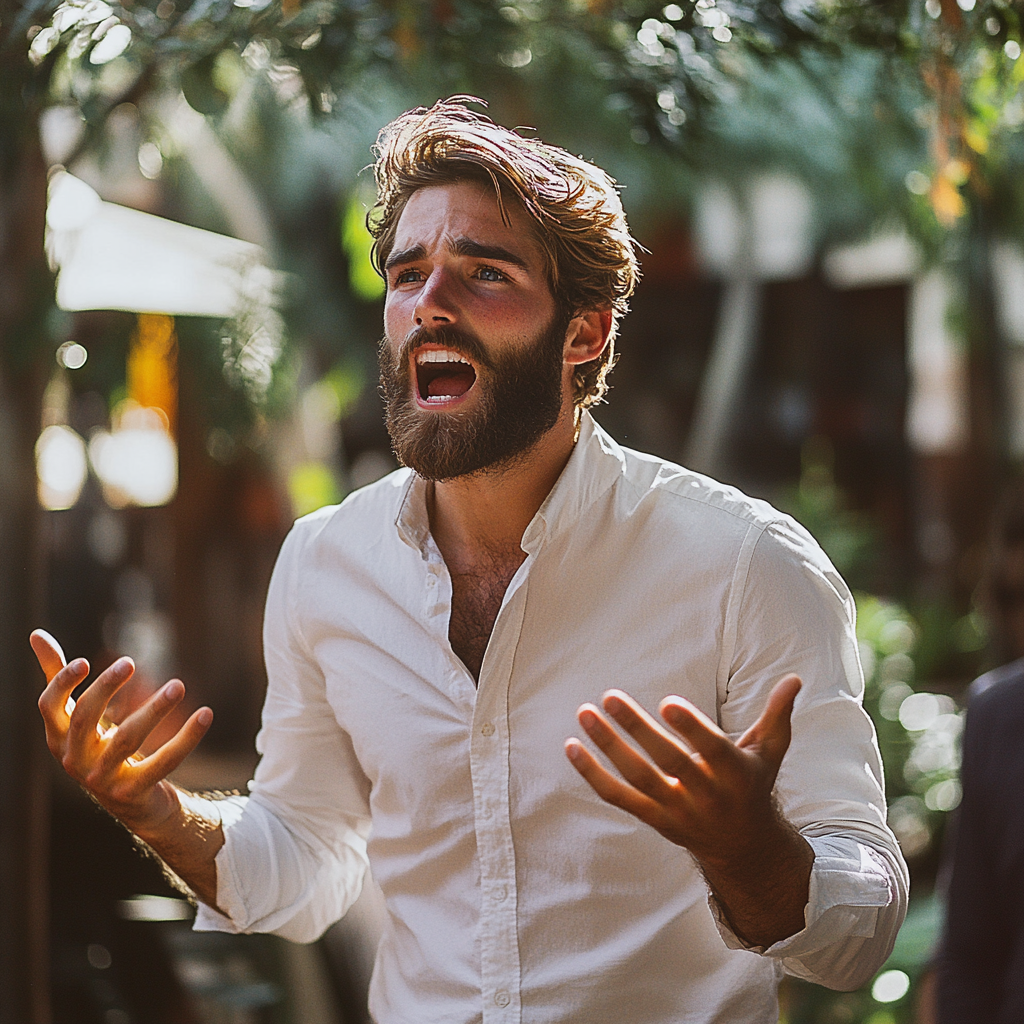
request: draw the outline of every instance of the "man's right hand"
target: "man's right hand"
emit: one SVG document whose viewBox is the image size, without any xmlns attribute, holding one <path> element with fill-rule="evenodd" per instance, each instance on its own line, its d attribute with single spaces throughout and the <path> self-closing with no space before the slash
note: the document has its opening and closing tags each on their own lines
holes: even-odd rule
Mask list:
<svg viewBox="0 0 1024 1024">
<path fill-rule="evenodd" d="M 136 755 L 154 729 L 181 701 L 186 690 L 179 680 L 171 680 L 117 726 L 103 717 L 109 701 L 134 673 L 134 664 L 126 656 L 116 661 L 91 683 L 76 703 L 71 697 L 72 691 L 86 679 L 90 665 L 82 658 L 67 664 L 58 642 L 43 630 L 32 632 L 30 642 L 48 682 L 38 702 L 45 724 L 48 748 L 67 772 L 124 825 L 147 841 L 181 809 L 175 788 L 166 778 L 200 742 L 213 720 L 210 708 L 199 708 L 168 742 L 147 756 Z"/>
</svg>

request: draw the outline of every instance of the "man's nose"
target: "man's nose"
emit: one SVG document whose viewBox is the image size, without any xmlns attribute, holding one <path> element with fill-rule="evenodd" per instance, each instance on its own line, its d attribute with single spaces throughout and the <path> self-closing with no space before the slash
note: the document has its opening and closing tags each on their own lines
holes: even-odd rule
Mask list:
<svg viewBox="0 0 1024 1024">
<path fill-rule="evenodd" d="M 413 314 L 416 325 L 429 327 L 455 323 L 457 319 L 456 308 L 453 292 L 453 281 L 443 268 L 434 268 L 418 295 Z"/>
</svg>

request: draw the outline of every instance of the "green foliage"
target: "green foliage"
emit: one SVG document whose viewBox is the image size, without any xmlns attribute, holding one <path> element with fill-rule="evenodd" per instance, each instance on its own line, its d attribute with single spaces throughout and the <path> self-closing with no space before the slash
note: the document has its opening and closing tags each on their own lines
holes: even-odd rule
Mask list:
<svg viewBox="0 0 1024 1024">
<path fill-rule="evenodd" d="M 972 11 L 936 17 L 937 0 L 788 0 L 684 0 L 679 4 L 648 0 L 441 0 L 410 5 L 371 0 L 135 0 L 64 0 L 58 4 L 28 0 L 16 17 L 0 25 L 5 113 L 0 151 L 47 101 L 78 105 L 89 127 L 82 147 L 97 147 L 106 115 L 119 104 L 181 89 L 191 106 L 217 123 L 247 171 L 283 209 L 310 189 L 280 189 L 270 175 L 285 183 L 319 160 L 279 158 L 274 146 L 294 147 L 309 114 L 337 141 L 336 125 L 352 124 L 354 103 L 388 116 L 403 104 L 463 91 L 488 96 L 499 118 L 514 124 L 525 116 L 632 182 L 627 198 L 637 206 L 683 205 L 688 186 L 681 164 L 700 174 L 765 167 L 786 168 L 806 180 L 820 196 L 821 238 L 860 235 L 883 212 L 901 217 L 937 256 L 945 240 L 935 209 L 984 196 L 1011 212 L 1006 223 L 1024 223 L 1024 197 L 1017 91 L 1024 68 L 1007 54 L 1020 38 L 1020 3 L 980 0 Z M 358 303 L 380 294 L 365 268 L 349 182 L 338 188 L 346 214 L 343 235 L 350 271 L 346 289 Z M 929 149 L 949 117 L 963 128 L 958 150 L 941 166 Z M 963 83 L 962 112 L 949 110 L 946 95 L 928 76 Z M 239 100 L 260 113 L 239 130 Z M 342 324 L 352 313 L 339 307 L 330 318 Z M 307 262 L 302 277 L 315 282 L 319 272 Z M 269 96 L 279 108 L 275 116 L 260 96 Z"/>
<path fill-rule="evenodd" d="M 211 53 L 185 68 L 181 72 L 180 82 L 183 95 L 192 108 L 205 115 L 219 115 L 225 111 L 230 100 L 230 93 L 219 85 L 216 73 L 221 54 Z"/>
<path fill-rule="evenodd" d="M 907 609 L 897 602 L 863 594 L 857 594 L 857 632 L 865 681 L 864 705 L 874 721 L 885 768 L 888 819 L 912 868 L 926 857 L 935 856 L 947 813 L 959 803 L 959 739 L 964 717 L 948 695 L 929 692 L 916 666 L 922 639 L 921 627 Z M 804 983 L 790 983 L 788 1024 L 823 1024 L 844 1022 L 870 1024 L 883 1019 L 899 1024 L 910 1024 L 914 1019 L 914 988 L 899 999 L 881 1005 L 871 984 L 855 993 L 839 994 Z M 941 925 L 941 902 L 933 895 L 914 900 L 893 952 L 880 973 L 899 970 L 915 982 L 927 968 Z"/>
<path fill-rule="evenodd" d="M 353 360 L 341 360 L 324 376 L 321 383 L 330 389 L 336 403 L 334 414 L 334 420 L 343 418 L 351 413 L 364 390 L 366 384 L 365 375 L 361 366 Z"/>
<path fill-rule="evenodd" d="M 948 693 L 933 691 L 936 671 L 949 668 L 952 657 L 966 679 L 976 670 L 985 635 L 984 623 L 977 614 L 958 617 L 943 605 L 923 604 L 914 613 L 898 601 L 861 592 L 855 593 L 859 650 L 865 681 L 864 706 L 874 722 L 884 766 L 888 819 L 913 870 L 934 866 L 947 815 L 959 801 L 959 740 L 964 716 Z M 865 517 L 850 511 L 834 481 L 831 446 L 819 437 L 804 445 L 800 484 L 779 502 L 813 533 L 844 575 L 862 575 L 878 542 Z M 913 1024 L 915 987 L 893 1002 L 880 1002 L 871 984 L 854 993 L 839 993 L 788 978 L 784 991 L 783 1022 L 794 1024 Z M 915 984 L 927 967 L 941 924 L 941 903 L 931 895 L 915 898 L 894 950 L 882 971 L 900 971 Z"/>
<path fill-rule="evenodd" d="M 814 436 L 804 443 L 801 455 L 801 476 L 797 486 L 783 491 L 775 502 L 780 508 L 790 514 L 811 533 L 845 579 L 856 584 L 870 573 L 877 540 L 875 531 L 863 515 L 848 508 L 843 494 L 836 484 L 834 474 L 834 453 L 831 442 L 826 436 Z"/>
<path fill-rule="evenodd" d="M 334 475 L 328 466 L 319 462 L 309 462 L 298 465 L 290 474 L 288 488 L 294 515 L 300 517 L 326 505 L 336 503 L 341 499 L 342 494 Z"/>
<path fill-rule="evenodd" d="M 367 201 L 367 197 L 357 193 L 350 198 L 342 216 L 341 231 L 341 242 L 349 261 L 349 284 L 355 296 L 366 301 L 373 301 L 383 297 L 385 289 L 384 281 L 375 272 L 370 259 L 373 240 L 366 225 L 366 212 L 373 199 Z"/>
</svg>

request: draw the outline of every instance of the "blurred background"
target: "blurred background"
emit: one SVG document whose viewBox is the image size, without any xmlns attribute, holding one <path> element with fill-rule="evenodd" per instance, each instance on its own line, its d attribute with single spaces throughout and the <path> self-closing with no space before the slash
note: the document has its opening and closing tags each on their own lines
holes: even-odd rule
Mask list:
<svg viewBox="0 0 1024 1024">
<path fill-rule="evenodd" d="M 204 702 L 217 711 L 211 734 L 174 777 L 194 790 L 245 790 L 265 684 L 260 639 L 262 604 L 276 552 L 293 519 L 394 469 L 375 388 L 383 287 L 367 263 L 370 147 L 380 126 L 405 108 L 459 92 L 487 98 L 493 116 L 595 160 L 616 176 L 643 258 L 644 278 L 621 330 L 621 359 L 598 419 L 618 440 L 730 481 L 790 512 L 813 532 L 856 591 L 867 701 L 883 746 L 891 822 L 913 871 L 912 910 L 890 962 L 864 991 L 842 994 L 786 982 L 783 1021 L 882 1024 L 928 1019 L 929 961 L 942 912 L 936 889 L 946 819 L 956 807 L 963 694 L 972 677 L 1014 655 L 991 604 L 991 523 L 1024 458 L 1024 70 L 1019 3 L 1008 0 L 679 0 L 64 0 L 0 2 L 0 958 L 0 1020 L 20 1024 L 347 1024 L 360 1021 L 380 902 L 372 890 L 320 944 L 302 948 L 265 936 L 192 935 L 189 909 L 124 832 L 69 783 L 46 752 L 35 702 L 43 681 L 25 640 L 41 624 L 97 670 L 127 652 L 139 669 L 115 713 L 124 714 L 172 675 L 187 682 L 187 713 Z"/>
</svg>

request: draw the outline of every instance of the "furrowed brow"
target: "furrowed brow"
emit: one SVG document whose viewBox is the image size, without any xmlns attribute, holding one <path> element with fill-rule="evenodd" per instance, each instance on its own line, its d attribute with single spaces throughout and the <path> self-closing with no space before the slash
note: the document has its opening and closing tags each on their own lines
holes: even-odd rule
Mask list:
<svg viewBox="0 0 1024 1024">
<path fill-rule="evenodd" d="M 451 250 L 455 255 L 490 260 L 507 263 L 526 271 L 530 269 L 528 263 L 523 257 L 500 246 L 483 244 L 467 238 L 458 238 L 451 243 Z"/>
<path fill-rule="evenodd" d="M 397 266 L 403 265 L 423 259 L 426 255 L 425 247 L 421 244 L 417 244 L 407 249 L 395 251 L 393 251 L 388 257 L 385 263 L 385 270 L 388 271 Z"/>
</svg>

